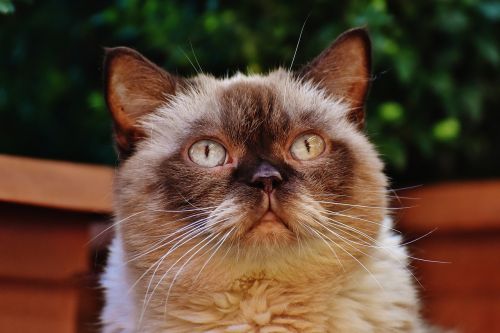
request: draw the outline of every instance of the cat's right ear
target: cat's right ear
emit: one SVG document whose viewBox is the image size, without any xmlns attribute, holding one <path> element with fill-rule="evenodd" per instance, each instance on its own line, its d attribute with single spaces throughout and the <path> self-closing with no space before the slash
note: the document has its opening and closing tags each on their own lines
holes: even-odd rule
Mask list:
<svg viewBox="0 0 500 333">
<path fill-rule="evenodd" d="M 360 130 L 364 128 L 364 122 L 365 118 L 364 107 L 371 81 L 371 42 L 366 28 L 357 28 L 346 31 L 342 34 L 325 50 L 317 57 L 299 72 L 299 76 L 314 83 L 332 97 L 343 100 L 350 104 L 350 111 L 348 117 Z"/>
<path fill-rule="evenodd" d="M 106 102 L 114 123 L 114 133 L 116 145 L 120 159 L 126 159 L 133 151 L 138 141 L 145 137 L 145 132 L 140 126 L 138 122 L 140 118 L 164 105 L 175 93 L 181 80 L 168 73 L 144 57 L 136 51 L 125 47 L 105 48 L 104 74 L 105 78 L 105 94 Z"/>
</svg>

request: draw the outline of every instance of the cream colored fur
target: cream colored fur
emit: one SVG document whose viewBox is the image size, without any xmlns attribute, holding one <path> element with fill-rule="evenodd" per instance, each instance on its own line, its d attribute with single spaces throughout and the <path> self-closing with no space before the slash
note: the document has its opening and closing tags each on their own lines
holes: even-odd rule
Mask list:
<svg viewBox="0 0 500 333">
<path fill-rule="evenodd" d="M 386 219 L 379 237 L 380 248 L 374 249 L 370 256 L 364 263 L 365 269 L 360 265 L 347 276 L 340 275 L 333 279 L 313 279 L 315 284 L 301 282 L 295 284 L 287 277 L 273 271 L 274 276 L 270 279 L 264 271 L 261 276 L 247 278 L 245 271 L 229 272 L 235 279 L 221 282 L 227 286 L 208 294 L 191 290 L 189 299 L 184 299 L 181 304 L 177 304 L 164 316 L 162 312 L 153 314 L 147 321 L 147 326 L 140 327 L 139 318 L 140 311 L 136 308 L 133 294 L 128 292 L 132 281 L 123 262 L 123 250 L 119 235 L 114 241 L 111 248 L 110 263 L 103 279 L 109 301 L 103 315 L 105 328 L 103 333 L 163 332 L 330 332 L 382 333 L 397 332 L 427 332 L 420 321 L 418 313 L 419 306 L 413 284 L 413 278 L 407 268 L 407 252 L 400 244 L 401 238 L 389 230 L 391 223 L 390 219 Z"/>
</svg>

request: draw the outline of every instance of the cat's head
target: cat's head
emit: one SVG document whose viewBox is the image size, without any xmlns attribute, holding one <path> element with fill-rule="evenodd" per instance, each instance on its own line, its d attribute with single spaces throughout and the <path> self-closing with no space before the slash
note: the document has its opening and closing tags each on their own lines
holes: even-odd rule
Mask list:
<svg viewBox="0 0 500 333">
<path fill-rule="evenodd" d="M 219 79 L 204 74 L 188 79 L 177 77 L 161 69 L 136 52 L 125 47 L 107 50 L 105 65 L 107 104 L 114 120 L 115 136 L 121 162 L 117 177 L 115 203 L 121 231 L 128 250 L 138 255 L 149 251 L 157 256 L 176 248 L 190 249 L 196 244 L 201 253 L 226 252 L 237 248 L 241 256 L 300 250 L 300 247 L 329 247 L 339 256 L 361 256 L 365 248 L 373 244 L 385 212 L 385 180 L 379 158 L 364 134 L 364 104 L 370 84 L 370 42 L 365 29 L 354 29 L 343 34 L 328 48 L 299 72 L 280 69 L 265 75 L 238 75 L 228 78 Z"/>
</svg>

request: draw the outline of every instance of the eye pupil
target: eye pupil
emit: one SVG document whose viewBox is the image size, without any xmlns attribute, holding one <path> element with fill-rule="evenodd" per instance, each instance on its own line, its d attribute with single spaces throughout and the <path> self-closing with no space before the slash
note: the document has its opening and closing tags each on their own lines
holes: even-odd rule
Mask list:
<svg viewBox="0 0 500 333">
<path fill-rule="evenodd" d="M 306 140 L 305 138 L 304 143 L 305 145 L 308 153 L 310 153 L 310 147 L 311 149 L 310 144 L 307 138 Z"/>
<path fill-rule="evenodd" d="M 290 148 L 290 152 L 295 159 L 304 161 L 313 159 L 321 155 L 325 149 L 325 143 L 324 139 L 320 136 L 316 134 L 310 133 L 299 135 L 292 144 Z"/>
<path fill-rule="evenodd" d="M 215 141 L 206 139 L 207 140 L 200 140 L 192 144 L 188 151 L 188 154 L 191 161 L 201 166 L 206 167 L 213 167 L 222 165 L 225 163 L 227 155 L 226 150 L 221 144 Z"/>
</svg>

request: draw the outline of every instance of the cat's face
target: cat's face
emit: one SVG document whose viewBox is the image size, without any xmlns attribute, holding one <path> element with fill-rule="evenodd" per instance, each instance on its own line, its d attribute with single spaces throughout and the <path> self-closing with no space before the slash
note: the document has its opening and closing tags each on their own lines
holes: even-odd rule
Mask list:
<svg viewBox="0 0 500 333">
<path fill-rule="evenodd" d="M 253 257 L 284 250 L 289 253 L 302 247 L 328 246 L 339 257 L 361 257 L 365 249 L 374 243 L 386 205 L 384 193 L 386 183 L 378 157 L 362 132 L 364 100 L 369 83 L 369 46 L 365 31 L 355 30 L 343 35 L 328 49 L 300 73 L 295 74 L 281 69 L 265 75 L 244 76 L 239 74 L 229 79 L 217 79 L 203 75 L 188 80 L 176 78 L 158 68 L 133 51 L 121 48 L 111 50 L 107 57 L 107 100 L 115 122 L 117 144 L 122 154 L 122 164 L 118 172 L 116 187 L 116 206 L 119 219 L 126 219 L 119 225 L 128 249 L 136 255 L 150 251 L 153 260 L 166 252 L 197 244 L 200 253 L 230 253 L 237 248 L 239 255 Z"/>
</svg>

